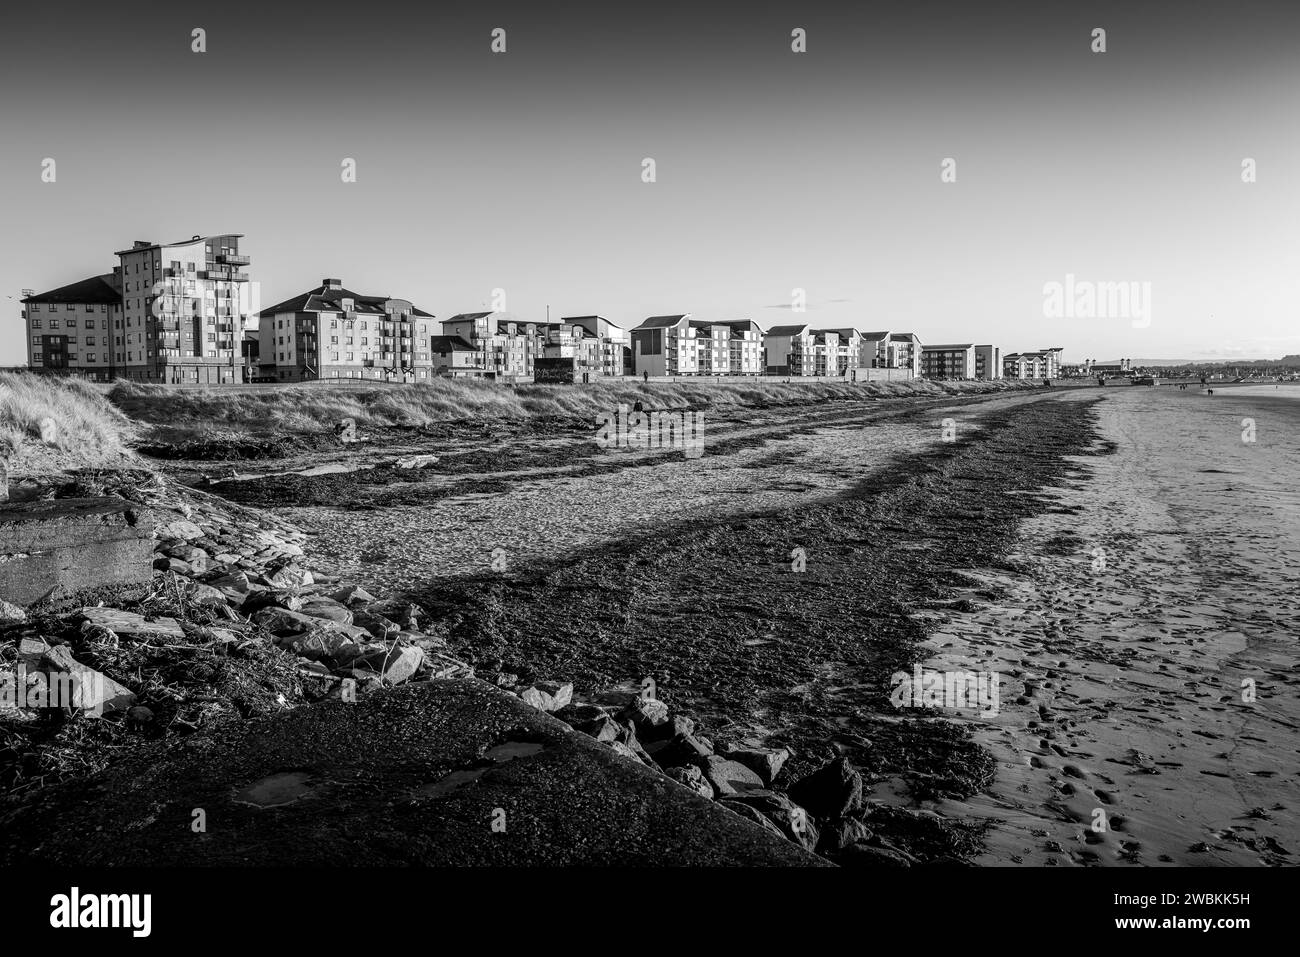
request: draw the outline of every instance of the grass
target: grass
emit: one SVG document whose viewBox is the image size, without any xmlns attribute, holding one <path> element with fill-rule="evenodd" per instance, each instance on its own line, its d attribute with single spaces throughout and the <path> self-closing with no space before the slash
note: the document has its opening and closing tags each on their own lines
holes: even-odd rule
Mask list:
<svg viewBox="0 0 1300 957">
<path fill-rule="evenodd" d="M 103 389 L 79 379 L 19 373 L 0 373 L 0 455 L 13 473 L 62 471 L 70 469 L 126 464 L 131 457 L 130 446 L 137 430 L 127 415 L 107 401 Z"/>
<path fill-rule="evenodd" d="M 776 404 L 803 404 L 829 401 L 924 394 L 939 395 L 1007 387 L 988 383 L 940 383 L 925 381 L 853 384 L 841 382 L 786 383 L 759 379 L 751 383 L 647 383 L 630 377 L 584 385 L 522 385 L 516 388 L 476 379 L 438 380 L 427 384 L 365 388 L 331 388 L 327 386 L 285 386 L 263 391 L 177 390 L 163 386 L 117 383 L 109 391 L 110 399 L 125 413 L 162 431 L 187 431 L 207 437 L 254 432 L 311 434 L 333 432 L 341 421 L 351 418 L 359 428 L 418 427 L 486 420 L 522 422 L 531 419 L 590 419 L 620 403 L 642 402 L 647 409 L 704 409 Z"/>
</svg>

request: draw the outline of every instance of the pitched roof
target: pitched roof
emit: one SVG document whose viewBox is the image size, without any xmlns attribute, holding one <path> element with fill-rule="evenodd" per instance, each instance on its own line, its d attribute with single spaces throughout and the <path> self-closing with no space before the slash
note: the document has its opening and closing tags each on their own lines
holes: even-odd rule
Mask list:
<svg viewBox="0 0 1300 957">
<path fill-rule="evenodd" d="M 675 326 L 684 319 L 689 321 L 690 317 L 689 313 L 685 314 L 647 317 L 636 329 L 665 328 Z"/>
<path fill-rule="evenodd" d="M 22 303 L 117 303 L 122 301 L 122 293 L 113 285 L 114 273 L 109 273 L 96 276 L 51 290 L 23 298 Z"/>
<path fill-rule="evenodd" d="M 243 238 L 245 234 L 212 234 L 207 236 L 196 236 L 173 243 L 155 243 L 143 242 L 128 249 L 115 252 L 119 256 L 125 253 L 137 252 L 147 249 L 160 249 L 193 245 L 199 243 L 205 243 L 209 240 L 228 238 Z"/>
<path fill-rule="evenodd" d="M 460 336 L 439 335 L 430 337 L 430 342 L 432 351 L 443 353 L 458 351 L 467 351 L 474 352 L 478 351 L 473 345 Z"/>
<path fill-rule="evenodd" d="M 455 322 L 460 321 L 475 320 L 492 315 L 491 311 L 468 313 L 456 314 L 443 322 Z"/>
<path fill-rule="evenodd" d="M 877 341 L 886 339 L 891 334 L 887 331 L 883 331 L 879 332 L 865 332 L 861 333 L 863 339 Z"/>
<path fill-rule="evenodd" d="M 963 343 L 961 344 L 947 344 L 925 345 L 921 346 L 923 351 L 938 351 L 962 349 L 969 349 L 974 348 L 974 345 L 969 343 Z"/>
<path fill-rule="evenodd" d="M 808 324 L 801 324 L 797 325 L 772 326 L 765 335 L 778 337 L 798 335 L 807 330 L 808 330 Z"/>
<path fill-rule="evenodd" d="M 919 337 L 912 333 L 908 332 L 901 332 L 897 333 L 890 333 L 890 341 L 900 341 L 907 340 L 920 342 Z"/>
<path fill-rule="evenodd" d="M 327 285 L 322 285 L 261 311 L 258 316 L 272 316 L 278 313 L 293 312 L 329 312 L 342 311 L 342 299 L 353 299 L 355 312 L 378 316 L 386 315 L 384 304 L 392 298 L 387 296 L 364 296 L 343 288 L 333 288 Z M 412 305 L 412 315 L 422 318 L 435 318 L 435 316 Z"/>
</svg>

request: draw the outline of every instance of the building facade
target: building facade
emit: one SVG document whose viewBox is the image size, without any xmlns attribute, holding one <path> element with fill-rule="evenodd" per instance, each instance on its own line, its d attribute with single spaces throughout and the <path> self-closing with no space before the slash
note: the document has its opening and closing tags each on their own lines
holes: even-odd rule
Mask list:
<svg viewBox="0 0 1300 957">
<path fill-rule="evenodd" d="M 631 331 L 630 335 L 635 375 L 666 376 L 699 375 L 699 348 L 696 342 L 697 330 L 691 323 L 690 314 L 649 317 Z"/>
<path fill-rule="evenodd" d="M 1003 369 L 1005 378 L 1024 379 L 1046 379 L 1059 378 L 1061 373 L 1060 355 L 1063 350 L 1060 346 L 1031 352 L 1007 354 L 1003 360 Z"/>
<path fill-rule="evenodd" d="M 922 344 L 918 336 L 911 333 L 890 333 L 887 348 L 887 367 L 908 370 L 912 378 L 921 376 Z"/>
<path fill-rule="evenodd" d="M 943 344 L 923 346 L 921 352 L 921 369 L 923 377 L 933 379 L 972 379 L 976 377 L 976 353 L 974 344 Z"/>
<path fill-rule="evenodd" d="M 600 373 L 607 377 L 629 375 L 632 370 L 631 340 L 627 331 L 601 316 L 562 317 L 561 322 L 579 325 L 588 330 L 600 342 Z"/>
<path fill-rule="evenodd" d="M 106 381 L 113 378 L 117 365 L 118 348 L 113 339 L 121 340 L 122 304 L 120 275 L 115 271 L 41 293 L 30 294 L 22 300 L 29 366 L 32 370 L 77 374 Z"/>
<path fill-rule="evenodd" d="M 435 317 L 406 300 L 383 296 L 362 296 L 343 287 L 340 279 L 323 279 L 320 286 L 262 311 L 259 320 L 259 348 L 262 377 L 273 381 L 294 382 L 328 379 L 367 379 L 403 382 L 427 381 L 432 374 L 430 339 Z"/>
<path fill-rule="evenodd" d="M 531 378 L 534 374 L 534 361 L 543 354 L 546 343 L 546 327 L 544 323 L 525 322 L 505 312 L 479 312 L 466 314 L 458 314 L 441 323 L 443 336 L 458 336 L 473 345 L 480 353 L 480 361 L 484 377 L 509 381 Z"/>
<path fill-rule="evenodd" d="M 1000 349 L 994 345 L 974 345 L 975 355 L 975 378 L 983 380 L 999 379 L 1003 378 L 1003 366 Z"/>
</svg>

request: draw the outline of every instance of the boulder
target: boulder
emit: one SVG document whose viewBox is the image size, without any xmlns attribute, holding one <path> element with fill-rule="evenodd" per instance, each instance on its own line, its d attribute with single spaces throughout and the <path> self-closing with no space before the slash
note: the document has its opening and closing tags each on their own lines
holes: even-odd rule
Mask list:
<svg viewBox="0 0 1300 957">
<path fill-rule="evenodd" d="M 753 807 L 742 803 L 728 802 L 724 800 L 719 802 L 722 806 L 768 831 L 780 837 L 785 837 L 785 834 L 764 815 Z"/>
<path fill-rule="evenodd" d="M 714 790 L 712 786 L 706 779 L 698 767 L 692 766 L 673 767 L 666 770 L 666 775 L 691 790 L 710 800 L 714 798 Z"/>
<path fill-rule="evenodd" d="M 722 798 L 722 802 L 730 807 L 736 804 L 744 804 L 761 813 L 779 829 L 783 835 L 811 852 L 816 848 L 819 838 L 819 829 L 810 815 L 784 795 L 765 789 L 753 789 Z"/>
<path fill-rule="evenodd" d="M 363 604 L 373 602 L 375 598 L 363 588 L 356 585 L 350 585 L 336 590 L 329 594 L 331 598 L 344 604 Z"/>
<path fill-rule="evenodd" d="M 662 767 L 674 767 L 697 764 L 701 760 L 710 756 L 713 752 L 701 741 L 692 735 L 680 735 L 670 740 L 653 742 L 647 745 L 647 750 Z"/>
<path fill-rule="evenodd" d="M 853 844 L 870 840 L 873 836 L 871 829 L 861 820 L 854 818 L 841 818 L 824 824 L 821 829 L 820 850 L 826 853 L 836 853 Z"/>
<path fill-rule="evenodd" d="M 415 675 L 424 661 L 424 652 L 417 647 L 395 645 L 380 652 L 365 655 L 358 659 L 354 666 L 358 666 L 362 663 L 380 674 L 385 682 L 391 685 L 405 682 Z"/>
<path fill-rule="evenodd" d="M 349 625 L 353 624 L 353 613 L 343 604 L 328 598 L 316 597 L 305 601 L 299 609 L 302 613 L 313 617 L 326 619 Z"/>
<path fill-rule="evenodd" d="M 439 461 L 439 456 L 432 454 L 418 454 L 405 457 L 400 457 L 394 460 L 393 467 L 397 469 L 422 469 L 430 467 L 434 465 Z"/>
<path fill-rule="evenodd" d="M 372 635 L 381 640 L 400 631 L 399 625 L 381 615 L 375 614 L 363 609 L 359 609 L 352 612 L 354 624 L 365 629 Z"/>
<path fill-rule="evenodd" d="M 818 818 L 833 819 L 845 817 L 862 808 L 863 804 L 861 775 L 855 770 L 847 759 L 841 756 L 801 779 L 788 789 L 790 798 Z"/>
<path fill-rule="evenodd" d="M 913 860 L 900 852 L 863 843 L 854 843 L 843 850 L 836 858 L 837 863 L 846 866 L 900 868 L 909 868 Z"/>
<path fill-rule="evenodd" d="M 741 764 L 715 755 L 698 759 L 697 763 L 706 778 L 720 796 L 734 794 L 741 791 L 763 788 L 763 781 L 753 771 Z"/>
<path fill-rule="evenodd" d="M 173 540 L 178 539 L 186 542 L 203 537 L 203 530 L 196 524 L 186 519 L 177 519 L 157 526 L 155 530 L 155 536 L 159 539 L 164 540 L 169 539 Z"/>
<path fill-rule="evenodd" d="M 743 764 L 759 775 L 767 786 L 771 785 L 790 756 L 790 752 L 785 748 L 777 749 L 750 747 L 738 747 L 728 749 L 723 752 L 725 757 Z"/>
<path fill-rule="evenodd" d="M 50 648 L 44 655 L 44 661 L 53 671 L 71 676 L 71 700 L 50 701 L 51 706 L 80 708 L 97 715 L 127 709 L 134 704 L 135 694 L 112 679 L 95 670 L 76 661 L 67 645 L 59 645 Z M 57 677 L 51 676 L 50 683 L 52 692 L 62 684 Z"/>
<path fill-rule="evenodd" d="M 671 731 L 669 724 L 669 707 L 659 699 L 638 697 L 624 708 L 619 714 L 619 720 L 632 722 L 636 728 L 639 736 L 647 741 L 653 740 L 658 736 L 667 736 Z M 660 728 L 663 733 L 658 734 Z"/>
<path fill-rule="evenodd" d="M 14 624 L 26 621 L 27 617 L 25 610 L 19 606 L 4 600 L 0 599 L 0 625 Z"/>
</svg>

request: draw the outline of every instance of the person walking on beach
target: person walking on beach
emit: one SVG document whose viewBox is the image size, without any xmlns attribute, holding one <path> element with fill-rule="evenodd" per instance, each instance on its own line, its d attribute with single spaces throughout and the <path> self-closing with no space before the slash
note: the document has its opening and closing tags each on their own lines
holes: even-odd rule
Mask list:
<svg viewBox="0 0 1300 957">
<path fill-rule="evenodd" d="M 647 383 L 648 383 L 648 370 L 644 370 L 643 373 L 643 381 Z"/>
</svg>

